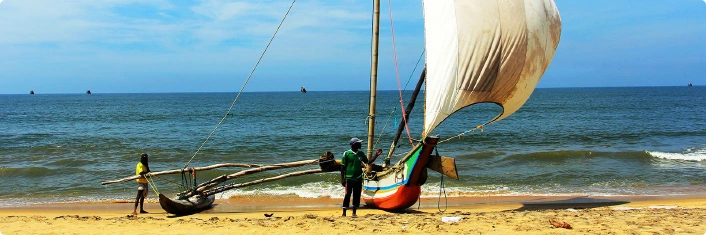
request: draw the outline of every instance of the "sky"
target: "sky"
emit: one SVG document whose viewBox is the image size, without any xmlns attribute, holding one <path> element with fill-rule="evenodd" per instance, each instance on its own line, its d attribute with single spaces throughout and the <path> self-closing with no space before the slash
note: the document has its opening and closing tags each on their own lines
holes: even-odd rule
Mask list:
<svg viewBox="0 0 706 235">
<path fill-rule="evenodd" d="M 0 0 L 0 94 L 25 94 L 32 90 L 38 93 L 82 93 L 89 89 L 94 93 L 215 92 L 236 92 L 240 90 L 275 30 L 291 4 L 291 0 L 75 0 L 57 1 L 35 0 Z M 706 85 L 706 0 L 597 0 L 591 1 L 555 0 L 562 17 L 562 36 L 552 63 L 539 83 L 540 88 L 569 87 L 684 86 L 691 81 L 694 85 Z M 298 91 L 301 85 L 311 91 L 369 90 L 371 0 L 297 0 L 244 91 Z M 402 86 L 412 77 L 411 88 L 419 75 L 421 68 L 415 70 L 424 47 L 421 0 L 391 0 L 399 72 Z M 397 90 L 397 82 L 390 29 L 388 1 L 382 0 L 381 18 L 379 90 Z"/>
</svg>

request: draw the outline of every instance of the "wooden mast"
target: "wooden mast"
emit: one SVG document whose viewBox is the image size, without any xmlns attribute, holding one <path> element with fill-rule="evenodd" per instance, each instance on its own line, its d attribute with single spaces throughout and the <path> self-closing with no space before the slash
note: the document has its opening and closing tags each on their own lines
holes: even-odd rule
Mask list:
<svg viewBox="0 0 706 235">
<path fill-rule="evenodd" d="M 377 80 L 378 58 L 378 48 L 380 12 L 380 0 L 373 0 L 373 11 L 372 38 L 371 61 L 370 86 L 370 101 L 368 121 L 367 153 L 366 155 L 369 159 L 373 156 L 374 142 L 375 113 L 376 109 L 376 98 Z M 370 168 L 368 166 L 368 171 Z"/>
</svg>

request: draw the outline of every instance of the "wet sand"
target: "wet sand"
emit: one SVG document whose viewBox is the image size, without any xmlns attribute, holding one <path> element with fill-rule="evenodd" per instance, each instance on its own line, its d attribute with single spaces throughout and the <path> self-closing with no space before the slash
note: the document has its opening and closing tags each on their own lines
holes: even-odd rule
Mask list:
<svg viewBox="0 0 706 235">
<path fill-rule="evenodd" d="M 7 235 L 12 234 L 119 234 L 135 233 L 156 234 L 230 234 L 234 233 L 253 234 L 347 234 L 375 233 L 444 234 L 679 234 L 704 234 L 706 230 L 706 197 L 652 197 L 646 196 L 624 197 L 466 197 L 448 198 L 448 209 L 443 197 L 440 206 L 445 212 L 439 213 L 438 198 L 424 198 L 418 210 L 416 206 L 401 213 L 392 213 L 374 209 L 362 208 L 358 211 L 358 217 L 340 217 L 339 199 L 321 198 L 315 199 L 273 196 L 268 197 L 237 197 L 226 200 L 217 200 L 214 208 L 197 214 L 182 216 L 170 215 L 163 211 L 155 201 L 146 204 L 146 209 L 152 213 L 129 217 L 133 204 L 128 202 L 47 204 L 12 208 L 0 208 L 0 233 Z M 444 222 L 444 220 L 458 220 L 458 222 Z M 272 213 L 271 218 L 263 215 Z"/>
</svg>

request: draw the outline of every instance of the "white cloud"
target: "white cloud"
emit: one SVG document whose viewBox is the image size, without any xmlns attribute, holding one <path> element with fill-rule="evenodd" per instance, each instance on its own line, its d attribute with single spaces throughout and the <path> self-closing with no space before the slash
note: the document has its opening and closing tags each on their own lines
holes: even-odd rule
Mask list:
<svg viewBox="0 0 706 235">
<path fill-rule="evenodd" d="M 60 84 L 82 79 L 99 79 L 123 82 L 154 76 L 197 74 L 205 79 L 214 74 L 232 78 L 247 75 L 290 5 L 291 1 L 273 0 L 212 0 L 190 1 L 160 0 L 81 0 L 63 1 L 23 0 L 2 3 L 0 14 L 0 61 L 11 61 L 0 65 L 0 71 L 8 71 L 0 75 L 0 82 L 15 79 L 54 79 Z M 369 65 L 370 3 L 360 0 L 331 1 L 325 0 L 297 1 L 260 66 L 271 70 L 259 69 L 258 73 L 292 70 L 285 75 L 272 75 L 276 77 L 293 76 L 304 68 L 314 73 L 339 73 L 344 69 L 364 73 Z M 31 83 L 17 80 L 16 84 L 0 85 L 0 93 L 10 93 L 21 84 Z M 414 55 L 415 62 L 422 44 L 421 23 Z"/>
</svg>

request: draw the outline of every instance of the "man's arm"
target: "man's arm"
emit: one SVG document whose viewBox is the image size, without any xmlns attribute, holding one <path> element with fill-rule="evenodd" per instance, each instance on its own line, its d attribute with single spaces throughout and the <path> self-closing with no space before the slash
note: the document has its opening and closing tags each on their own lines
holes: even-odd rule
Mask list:
<svg viewBox="0 0 706 235">
<path fill-rule="evenodd" d="M 368 164 L 371 164 L 376 160 L 378 156 L 382 154 L 382 149 L 378 149 L 374 155 L 374 156 L 369 159 L 365 159 L 369 161 L 364 163 Z"/>
<path fill-rule="evenodd" d="M 341 160 L 341 170 L 340 168 L 341 176 L 341 185 L 345 187 L 346 181 L 345 182 L 346 166 L 346 153 L 345 151 Z"/>
</svg>

